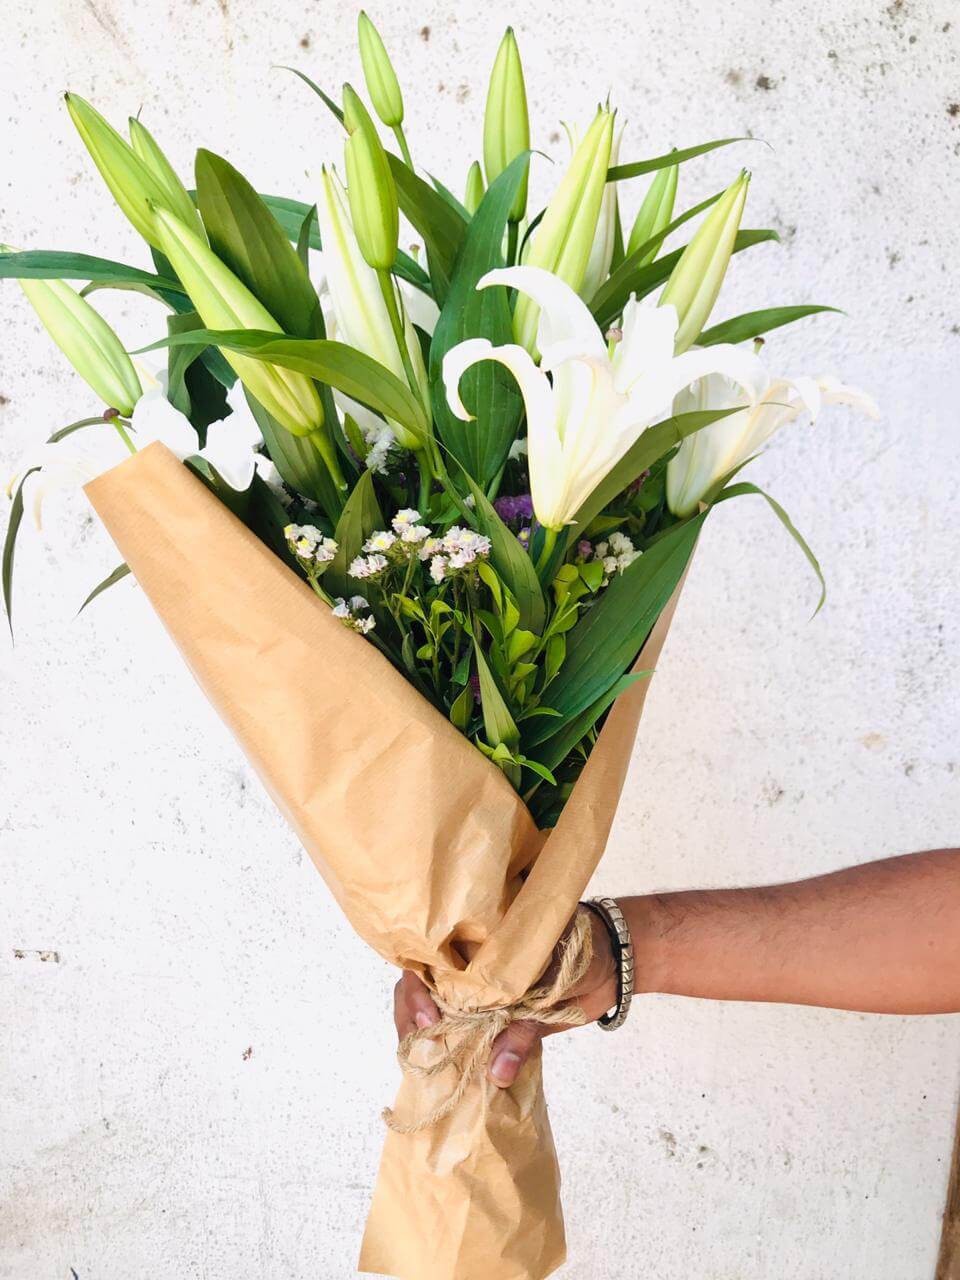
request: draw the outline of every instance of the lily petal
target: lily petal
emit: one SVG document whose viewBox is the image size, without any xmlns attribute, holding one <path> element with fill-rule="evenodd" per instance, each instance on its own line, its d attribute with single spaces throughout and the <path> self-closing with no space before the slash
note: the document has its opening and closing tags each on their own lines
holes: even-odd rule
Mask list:
<svg viewBox="0 0 960 1280">
<path fill-rule="evenodd" d="M 518 266 L 490 271 L 479 280 L 478 289 L 500 284 L 516 289 L 538 304 L 540 311 L 537 345 L 541 354 L 541 367 L 550 370 L 566 359 L 574 356 L 606 358 L 606 345 L 594 318 L 587 305 L 572 288 L 557 276 L 539 267 Z"/>
</svg>

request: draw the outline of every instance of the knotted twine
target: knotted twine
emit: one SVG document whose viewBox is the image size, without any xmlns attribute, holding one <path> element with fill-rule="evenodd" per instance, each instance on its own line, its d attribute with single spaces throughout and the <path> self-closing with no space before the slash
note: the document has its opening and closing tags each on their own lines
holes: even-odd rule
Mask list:
<svg viewBox="0 0 960 1280">
<path fill-rule="evenodd" d="M 589 911 L 581 906 L 577 911 L 569 931 L 560 944 L 557 971 L 552 981 L 532 988 L 514 1004 L 470 1011 L 461 1010 L 445 1001 L 435 990 L 430 993 L 442 1016 L 435 1025 L 413 1030 L 401 1040 L 396 1054 L 403 1073 L 428 1079 L 453 1066 L 459 1071 L 458 1082 L 448 1097 L 419 1119 L 406 1123 L 398 1119 L 392 1108 L 385 1108 L 381 1116 L 389 1129 L 400 1134 L 414 1134 L 433 1127 L 456 1109 L 474 1078 L 484 1069 L 495 1039 L 514 1022 L 529 1021 L 545 1026 L 581 1025 L 587 1020 L 580 1006 L 560 1004 L 586 975 L 593 956 L 592 934 Z M 416 1045 L 431 1040 L 443 1040 L 444 1052 L 426 1066 L 413 1061 L 412 1054 Z"/>
</svg>

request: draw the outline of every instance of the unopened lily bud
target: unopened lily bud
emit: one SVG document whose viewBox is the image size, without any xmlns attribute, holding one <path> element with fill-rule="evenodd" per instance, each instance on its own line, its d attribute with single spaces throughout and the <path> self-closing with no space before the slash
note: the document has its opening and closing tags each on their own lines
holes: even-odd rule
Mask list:
<svg viewBox="0 0 960 1280">
<path fill-rule="evenodd" d="M 179 177 L 147 128 L 137 118 L 129 118 L 129 132 L 133 151 L 147 168 L 161 188 L 164 196 L 165 207 L 189 226 L 205 237 L 205 232 L 194 204 Z"/>
<path fill-rule="evenodd" d="M 74 368 L 106 405 L 125 417 L 129 416 L 142 393 L 141 383 L 131 360 L 113 329 L 76 290 L 63 281 L 23 278 L 19 283 L 47 332 Z M 0 252 L 12 252 L 9 246 L 3 245 Z"/>
<path fill-rule="evenodd" d="M 206 327 L 215 330 L 253 329 L 282 334 L 282 329 L 269 312 L 190 227 L 165 210 L 157 208 L 155 214 L 160 249 L 170 261 Z M 222 353 L 247 389 L 280 424 L 294 435 L 311 437 L 325 426 L 323 408 L 313 381 L 305 376 L 223 348 Z"/>
<path fill-rule="evenodd" d="M 373 269 L 387 271 L 393 267 L 397 253 L 399 233 L 399 213 L 397 193 L 387 157 L 373 121 L 360 100 L 350 86 L 344 86 L 344 117 L 349 133 L 345 146 L 347 189 L 353 228 L 364 259 Z"/>
<path fill-rule="evenodd" d="M 484 118 L 483 152 L 487 183 L 491 184 L 518 155 L 530 148 L 529 118 L 525 86 L 519 51 L 513 29 L 508 27 L 501 41 L 490 78 Z M 508 217 L 517 223 L 523 218 L 527 201 L 527 177 L 526 173 Z"/>
<path fill-rule="evenodd" d="M 695 342 L 708 318 L 718 295 L 732 254 L 749 186 L 750 174 L 745 169 L 713 207 L 682 255 L 661 294 L 660 305 L 673 305 L 677 311 L 679 322 L 676 338 L 676 353 L 680 354 Z"/>
<path fill-rule="evenodd" d="M 467 177 L 464 199 L 464 207 L 471 216 L 475 213 L 481 201 L 485 191 L 483 174 L 479 162 L 475 161 L 471 164 Z"/>
<path fill-rule="evenodd" d="M 675 200 L 679 166 L 672 165 L 657 171 L 645 196 L 630 234 L 627 247 L 627 256 L 631 255 L 648 241 L 659 234 L 671 222 Z M 645 252 L 637 261 L 637 267 L 645 266 L 654 260 L 660 247 L 654 246 Z"/>
<path fill-rule="evenodd" d="M 558 276 L 574 290 L 579 291 L 582 286 L 592 251 L 605 190 L 613 140 L 614 112 L 601 108 L 586 134 L 575 150 L 570 163 L 549 203 L 541 223 L 534 234 L 524 264 L 542 268 Z M 527 294 L 520 294 L 514 314 L 514 331 L 517 342 L 533 353 L 536 347 L 539 308 Z"/>
<path fill-rule="evenodd" d="M 155 249 L 160 247 L 150 206 L 169 207 L 169 196 L 150 168 L 121 136 L 91 104 L 74 94 L 68 92 L 65 96 L 67 108 L 85 146 L 119 207 L 141 236 Z"/>
<path fill-rule="evenodd" d="M 377 115 L 386 126 L 393 128 L 398 127 L 403 123 L 404 113 L 402 96 L 398 81 L 385 47 L 377 29 L 365 12 L 361 11 L 358 20 L 358 35 L 360 55 L 367 89 Z"/>
</svg>

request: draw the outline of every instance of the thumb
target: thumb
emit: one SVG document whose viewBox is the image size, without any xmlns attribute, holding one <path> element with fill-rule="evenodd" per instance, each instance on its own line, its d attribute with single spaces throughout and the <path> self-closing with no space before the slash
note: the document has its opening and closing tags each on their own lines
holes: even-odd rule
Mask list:
<svg viewBox="0 0 960 1280">
<path fill-rule="evenodd" d="M 540 1029 L 536 1023 L 525 1021 L 518 1021 L 507 1028 L 493 1043 L 487 1072 L 488 1078 L 492 1083 L 501 1088 L 506 1088 L 513 1084 L 518 1074 L 541 1035 Z"/>
</svg>

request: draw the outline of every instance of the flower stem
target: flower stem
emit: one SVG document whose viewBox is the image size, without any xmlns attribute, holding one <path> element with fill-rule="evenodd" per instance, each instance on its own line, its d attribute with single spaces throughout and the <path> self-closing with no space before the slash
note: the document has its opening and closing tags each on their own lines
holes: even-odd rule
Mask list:
<svg viewBox="0 0 960 1280">
<path fill-rule="evenodd" d="M 507 263 L 508 266 L 515 265 L 518 245 L 518 236 L 519 224 L 511 220 L 508 224 Z"/>
<path fill-rule="evenodd" d="M 556 545 L 558 530 L 548 527 L 544 527 L 544 540 L 542 548 L 536 564 L 536 569 L 538 574 L 543 571 L 550 559 Z"/>
<path fill-rule="evenodd" d="M 378 270 L 377 275 L 395 339 L 410 389 L 419 401 L 421 392 L 407 347 L 403 321 L 391 272 L 384 270 Z"/>
<path fill-rule="evenodd" d="M 119 436 L 131 454 L 135 454 L 137 450 L 126 429 L 130 424 L 118 417 L 112 419 L 113 424 Z"/>
<path fill-rule="evenodd" d="M 412 158 L 402 125 L 397 125 L 391 126 L 401 151 L 405 163 L 412 172 L 415 171 Z"/>
</svg>

